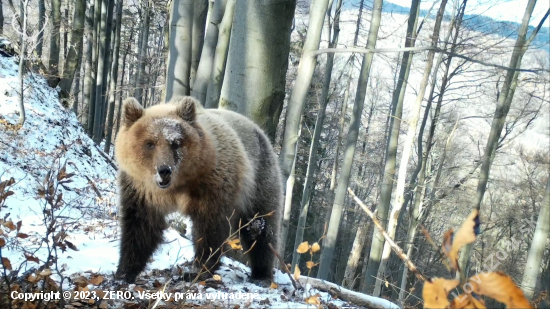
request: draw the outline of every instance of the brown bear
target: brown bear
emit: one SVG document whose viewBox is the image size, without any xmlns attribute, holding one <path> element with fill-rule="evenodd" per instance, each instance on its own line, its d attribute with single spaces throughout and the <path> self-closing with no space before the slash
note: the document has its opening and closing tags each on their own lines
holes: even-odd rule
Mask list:
<svg viewBox="0 0 550 309">
<path fill-rule="evenodd" d="M 229 235 L 258 215 L 250 225 L 241 229 L 240 238 L 244 251 L 251 249 L 248 253 L 252 280 L 264 282 L 272 279 L 274 257 L 268 245 L 277 248 L 280 215 L 282 204 L 282 185 L 278 161 L 269 140 L 259 127 L 246 117 L 231 111 L 216 109 L 203 109 L 198 101 L 190 97 L 179 97 L 166 104 L 157 105 L 144 109 L 133 97 L 124 101 L 122 125 L 115 142 L 115 155 L 119 168 L 118 179 L 121 215 L 121 243 L 117 277 L 132 283 L 145 267 L 149 259 L 163 239 L 163 232 L 167 227 L 164 216 L 175 211 L 189 216 L 192 221 L 195 252 L 195 261 L 202 271 L 211 274 L 217 269 L 221 250 Z"/>
</svg>

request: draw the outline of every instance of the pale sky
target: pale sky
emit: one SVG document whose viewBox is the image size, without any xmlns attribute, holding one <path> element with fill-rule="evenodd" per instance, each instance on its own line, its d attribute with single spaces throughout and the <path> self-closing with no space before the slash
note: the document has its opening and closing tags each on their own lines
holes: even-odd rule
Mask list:
<svg viewBox="0 0 550 309">
<path fill-rule="evenodd" d="M 528 1 L 526 0 L 469 0 L 466 9 L 466 14 L 481 14 L 498 20 L 511 21 L 521 23 L 522 18 Z M 531 18 L 530 24 L 536 26 L 549 8 L 550 4 L 550 0 L 538 0 Z M 384 2 L 389 2 L 410 8 L 411 0 L 387 0 Z M 421 9 L 429 9 L 434 1 L 432 0 L 421 0 Z M 549 27 L 549 21 L 548 18 L 545 22 L 545 26 Z M 453 0 L 449 0 L 448 5 L 454 2 Z M 438 6 L 437 3 L 433 10 L 437 10 Z"/>
</svg>

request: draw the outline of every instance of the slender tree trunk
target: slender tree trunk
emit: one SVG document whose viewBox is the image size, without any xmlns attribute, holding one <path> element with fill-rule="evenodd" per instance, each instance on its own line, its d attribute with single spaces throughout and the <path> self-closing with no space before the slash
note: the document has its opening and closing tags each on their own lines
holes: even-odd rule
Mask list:
<svg viewBox="0 0 550 309">
<path fill-rule="evenodd" d="M 102 0 L 101 11 L 100 34 L 98 44 L 99 45 L 97 78 L 95 92 L 96 93 L 95 100 L 96 110 L 95 108 L 94 120 L 93 139 L 95 143 L 99 145 L 103 137 L 104 131 L 104 125 L 105 121 L 104 117 L 105 107 L 105 96 L 107 79 L 109 68 L 109 55 L 108 48 L 110 45 L 110 37 L 112 18 L 113 0 Z"/>
<path fill-rule="evenodd" d="M 226 62 L 228 53 L 234 14 L 236 4 L 236 0 L 227 0 L 225 11 L 219 27 L 219 32 L 211 70 L 209 77 L 206 98 L 205 107 L 210 108 L 218 108 L 225 72 Z"/>
<path fill-rule="evenodd" d="M 349 97 L 349 90 L 351 82 L 351 71 L 349 76 L 344 94 L 344 97 L 342 105 L 341 112 L 339 119 L 339 126 L 338 137 L 335 152 L 333 167 L 331 175 L 330 190 L 332 192 L 334 192 L 338 170 L 340 149 L 342 142 L 343 131 L 345 126 L 345 119 L 347 108 L 348 101 Z M 351 61 L 350 72 L 353 67 L 354 58 Z"/>
<path fill-rule="evenodd" d="M 550 231 L 550 177 L 547 182 L 545 193 L 540 209 L 540 211 L 536 227 L 527 258 L 526 264 L 521 285 L 523 291 L 528 300 L 532 300 L 534 294 L 537 281 L 541 267 L 542 260 L 546 246 L 546 242 Z"/>
<path fill-rule="evenodd" d="M 402 114 L 403 106 L 413 54 L 405 52 L 402 57 L 398 81 L 392 97 L 392 117 L 390 117 L 390 135 L 387 143 L 385 164 L 384 165 L 384 175 L 380 185 L 380 197 L 377 209 L 377 215 L 382 226 L 386 227 L 393 185 L 393 179 L 395 172 L 396 160 L 398 143 Z M 369 293 L 373 290 L 377 272 L 380 264 L 384 242 L 384 238 L 377 228 L 374 228 L 374 233 L 370 248 L 370 254 L 366 271 L 361 289 L 365 293 Z M 420 0 L 412 0 L 406 35 L 405 47 L 414 47 L 416 39 L 416 25 L 418 18 Z"/>
<path fill-rule="evenodd" d="M 134 91 L 134 97 L 140 102 L 144 105 L 145 102 L 142 97 L 144 88 L 147 87 L 148 79 L 145 73 L 147 52 L 148 48 L 151 11 L 151 3 L 147 1 L 147 6 L 143 9 L 144 15 L 144 21 L 142 25 L 141 34 L 141 41 L 139 46 L 138 61 L 137 71 L 136 78 L 136 87 Z"/>
<path fill-rule="evenodd" d="M 170 39 L 167 69 L 165 95 L 164 101 L 167 102 L 176 96 L 189 95 L 190 91 L 190 86 L 189 82 L 191 67 L 193 18 L 194 4 L 194 0 L 174 0 L 172 6 L 170 18 Z"/>
<path fill-rule="evenodd" d="M 316 64 L 316 58 L 313 52 L 319 48 L 324 18 L 329 0 L 313 0 L 310 9 L 309 20 L 306 39 L 303 48 L 296 79 L 289 101 L 285 118 L 285 128 L 280 157 L 283 177 L 288 177 L 290 168 L 296 154 L 296 144 L 298 141 L 297 130 L 300 119 L 303 112 L 307 95 Z"/>
<path fill-rule="evenodd" d="M 351 251 L 347 263 L 344 275 L 342 282 L 342 286 L 349 289 L 353 289 L 355 284 L 356 272 L 365 243 L 368 235 L 369 225 L 364 223 L 360 221 L 357 229 Z"/>
<path fill-rule="evenodd" d="M 405 142 L 403 148 L 402 158 L 399 166 L 399 170 L 394 203 L 389 219 L 388 226 L 386 230 L 389 236 L 394 240 L 395 237 L 399 214 L 404 201 L 405 187 L 408 164 L 412 150 L 422 104 L 432 69 L 435 55 L 435 51 L 429 51 L 427 60 L 417 97 L 413 109 L 413 113 L 409 121 L 409 125 Z M 436 48 L 439 37 L 440 28 L 447 0 L 442 0 L 440 6 L 436 19 L 432 37 L 432 46 Z M 389 243 L 386 241 L 383 249 L 382 259 L 378 271 L 377 278 L 383 278 L 386 268 L 386 264 L 390 258 L 391 248 Z M 373 296 L 379 296 L 380 294 L 383 280 L 376 280 Z"/>
<path fill-rule="evenodd" d="M 30 0 L 21 0 L 21 16 L 22 27 L 21 38 L 21 45 L 19 57 L 19 68 L 20 90 L 19 111 L 20 113 L 18 123 L 21 126 L 23 126 L 26 118 L 24 103 L 24 68 L 25 58 L 26 40 L 25 36 L 27 31 L 27 26 L 28 18 L 27 14 L 28 2 Z"/>
<path fill-rule="evenodd" d="M 75 73 L 79 68 L 78 64 L 80 61 L 79 56 L 81 56 L 81 47 L 83 43 L 83 38 L 84 26 L 86 11 L 86 0 L 75 0 L 75 4 L 73 22 L 73 28 L 69 50 L 67 54 L 65 64 L 63 67 L 63 75 L 59 85 L 61 89 L 61 98 L 67 99 L 69 96 Z"/>
<path fill-rule="evenodd" d="M 329 53 L 327 56 L 323 86 L 322 90 L 320 106 L 318 110 L 313 137 L 310 148 L 309 156 L 301 203 L 301 209 L 297 228 L 293 254 L 291 271 L 297 266 L 299 262 L 300 255 L 296 250 L 303 240 L 304 231 L 311 199 L 310 198 L 311 193 L 314 188 L 313 182 L 317 164 L 317 154 L 326 113 L 326 109 L 329 99 L 328 95 L 331 82 L 333 65 L 334 65 L 334 53 Z M 329 45 L 330 48 L 336 47 L 338 43 L 339 32 L 340 30 L 339 26 L 340 12 L 342 4 L 342 0 L 338 0 L 333 25 L 333 36 Z M 330 22 L 330 16 L 328 13 L 327 18 Z M 322 24 L 324 19 L 318 22 Z M 313 5 L 323 5 L 316 3 Z M 330 6 L 327 11 L 330 12 Z"/>
<path fill-rule="evenodd" d="M 284 259 L 289 228 L 290 226 L 292 199 L 293 194 L 292 189 L 295 183 L 296 179 L 296 175 L 295 171 L 296 167 L 296 160 L 294 160 L 289 177 L 287 178 L 286 185 L 285 199 L 283 213 L 283 220 L 281 226 L 281 244 L 279 247 L 279 253 Z M 300 123 L 298 135 L 300 136 L 302 127 L 302 120 Z M 298 144 L 295 145 L 298 146 Z"/>
<path fill-rule="evenodd" d="M 212 10 L 209 14 L 208 21 L 208 26 L 201 55 L 193 88 L 192 95 L 200 101 L 205 107 L 206 103 L 206 95 L 208 87 L 208 83 L 211 77 L 216 47 L 218 43 L 219 30 L 220 24 L 222 21 L 228 0 L 214 1 Z"/>
<path fill-rule="evenodd" d="M 43 48 L 43 37 L 44 31 L 46 10 L 45 7 L 45 0 L 38 0 L 38 32 L 39 30 L 37 37 L 37 55 L 39 59 L 38 58 L 39 62 L 42 56 Z"/>
<path fill-rule="evenodd" d="M 60 40 L 61 6 L 61 0 L 51 0 L 51 25 L 52 23 L 51 31 L 49 56 L 48 69 L 49 70 L 48 83 L 50 87 L 55 88 L 60 80 L 59 75 L 60 44 Z"/>
<path fill-rule="evenodd" d="M 121 36 L 122 16 L 122 8 L 123 0 L 118 0 L 116 10 L 116 16 L 114 48 L 112 65 L 111 70 L 111 74 L 109 96 L 109 107 L 107 123 L 107 132 L 106 139 L 104 147 L 104 152 L 109 155 L 110 152 L 111 142 L 113 131 L 113 123 L 115 103 L 115 95 L 116 87 L 118 76 L 118 63 L 120 47 Z"/>
<path fill-rule="evenodd" d="M 118 105 L 117 118 L 117 122 L 116 133 L 117 135 L 120 128 L 121 117 L 122 97 L 123 99 L 122 91 L 123 87 L 126 64 L 127 55 L 128 55 L 131 48 L 132 41 L 134 32 L 132 27 L 130 31 L 130 35 L 128 40 L 128 44 L 122 60 L 122 70 L 120 88 L 120 92 Z M 127 87 L 129 83 L 129 82 L 128 82 Z M 128 80 L 129 81 L 129 77 Z"/>
<path fill-rule="evenodd" d="M 93 18 L 92 47 L 92 67 L 90 83 L 87 87 L 89 87 L 90 98 L 89 109 L 89 118 L 87 132 L 91 138 L 93 134 L 95 120 L 96 100 L 96 94 L 95 87 L 97 78 L 98 68 L 98 58 L 99 54 L 98 50 L 99 46 L 98 41 L 99 30 L 101 19 L 101 8 L 102 0 L 94 0 L 93 12 Z"/>
<path fill-rule="evenodd" d="M 86 18 L 87 43 L 86 44 L 86 61 L 84 69 L 83 90 L 82 100 L 83 104 L 82 117 L 81 123 L 86 130 L 89 126 L 90 117 L 90 112 L 92 83 L 93 73 L 92 75 L 93 67 L 93 47 L 94 43 L 93 38 L 93 34 L 94 30 L 93 25 L 94 24 L 93 19 L 95 10 L 94 8 L 94 4 L 92 3 L 89 10 L 89 14 Z"/>
<path fill-rule="evenodd" d="M 473 208 L 479 210 L 486 190 L 491 166 L 505 121 L 513 98 L 513 91 L 510 92 L 512 84 L 516 83 L 519 74 L 512 70 L 508 70 L 502 87 L 493 118 L 489 135 L 482 159 L 482 164 L 479 176 L 475 199 L 474 200 Z M 521 68 L 521 59 L 528 46 L 526 43 L 526 36 L 532 12 L 537 0 L 529 0 L 524 14 L 522 22 L 508 68 Z M 464 272 L 467 278 L 470 255 L 473 243 L 470 243 L 462 249 L 459 260 L 460 267 Z"/>
<path fill-rule="evenodd" d="M 205 30 L 205 25 L 208 9 L 208 0 L 195 0 L 194 6 L 193 17 L 192 42 L 191 59 L 190 82 L 191 89 L 194 85 L 201 57 L 204 42 Z"/>
<path fill-rule="evenodd" d="M 370 53 L 364 55 L 359 78 L 355 101 L 350 126 L 346 143 L 347 147 L 344 154 L 344 160 L 331 214 L 328 228 L 326 238 L 323 242 L 323 249 L 317 278 L 323 279 L 327 279 L 333 257 L 337 238 L 339 230 L 340 220 L 345 200 L 351 172 L 356 145 L 359 133 L 360 122 L 369 78 L 372 61 L 374 55 Z M 383 2 L 382 0 L 374 0 L 371 21 L 367 43 L 367 48 L 375 48 L 377 40 L 381 17 Z"/>
</svg>

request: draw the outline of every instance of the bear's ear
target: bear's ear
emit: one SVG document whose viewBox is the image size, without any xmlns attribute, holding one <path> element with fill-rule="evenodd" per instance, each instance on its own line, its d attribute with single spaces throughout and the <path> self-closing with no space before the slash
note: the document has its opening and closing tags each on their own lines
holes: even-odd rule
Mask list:
<svg viewBox="0 0 550 309">
<path fill-rule="evenodd" d="M 176 99 L 172 102 L 177 106 L 176 108 L 176 112 L 177 116 L 190 123 L 193 123 L 196 119 L 196 101 L 194 98 L 190 97 L 181 97 Z"/>
<path fill-rule="evenodd" d="M 123 103 L 123 123 L 126 127 L 130 127 L 133 124 L 143 116 L 144 110 L 140 104 L 135 98 L 131 97 L 128 97 Z"/>
</svg>

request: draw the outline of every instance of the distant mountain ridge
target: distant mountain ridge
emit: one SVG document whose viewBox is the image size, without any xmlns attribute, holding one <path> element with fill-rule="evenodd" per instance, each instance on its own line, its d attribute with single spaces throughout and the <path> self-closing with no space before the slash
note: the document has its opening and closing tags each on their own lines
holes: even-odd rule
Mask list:
<svg viewBox="0 0 550 309">
<path fill-rule="evenodd" d="M 468 29 L 490 34 L 494 34 L 515 40 L 520 23 L 496 20 L 490 17 L 479 15 L 467 14 L 464 18 L 464 24 Z M 550 28 L 546 26 L 543 26 L 532 43 L 533 47 L 545 50 L 550 53 Z M 390 2 L 384 2 L 383 7 L 383 13 L 392 13 L 405 15 L 409 15 L 410 8 L 401 6 Z M 357 9 L 357 4 L 355 3 L 346 2 L 344 5 L 344 9 Z M 424 17 L 428 14 L 428 10 L 420 10 L 420 16 Z M 438 11 L 435 7 L 430 14 L 433 19 Z M 529 26 L 528 37 L 535 28 L 534 26 Z M 446 21 L 450 19 L 445 16 Z M 369 7 L 372 5 L 366 5 Z"/>
</svg>

